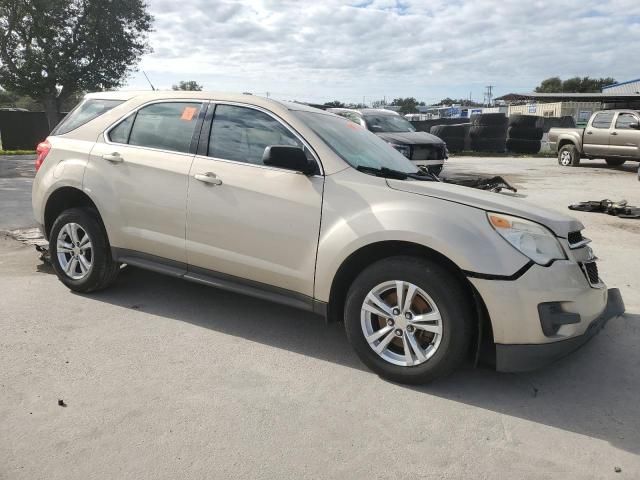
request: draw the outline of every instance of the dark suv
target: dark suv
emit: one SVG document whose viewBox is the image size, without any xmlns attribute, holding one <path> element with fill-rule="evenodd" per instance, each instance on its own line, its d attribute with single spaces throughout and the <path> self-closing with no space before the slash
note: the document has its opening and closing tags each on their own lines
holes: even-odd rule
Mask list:
<svg viewBox="0 0 640 480">
<path fill-rule="evenodd" d="M 437 175 L 442 171 L 447 154 L 446 144 L 440 138 L 425 132 L 418 132 L 409 121 L 395 112 L 382 109 L 358 109 L 331 108 L 327 111 L 349 119 L 376 134 L 417 165 Z"/>
</svg>

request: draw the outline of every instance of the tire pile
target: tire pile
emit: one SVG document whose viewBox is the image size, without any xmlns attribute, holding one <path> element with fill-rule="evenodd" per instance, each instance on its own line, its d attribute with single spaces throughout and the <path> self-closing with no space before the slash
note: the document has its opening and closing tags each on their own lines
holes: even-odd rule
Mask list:
<svg viewBox="0 0 640 480">
<path fill-rule="evenodd" d="M 514 114 L 509 117 L 509 127 L 507 131 L 508 137 L 506 141 L 507 150 L 514 153 L 523 154 L 534 154 L 539 152 L 541 148 L 541 141 L 544 132 L 543 127 L 543 118 L 538 116 L 530 115 Z"/>
<path fill-rule="evenodd" d="M 496 152 L 500 153 L 505 151 L 506 136 L 507 124 L 508 120 L 504 113 L 489 113 L 485 114 L 475 115 L 471 117 L 470 138 L 470 142 L 471 150 L 481 152 Z"/>
<path fill-rule="evenodd" d="M 445 143 L 449 152 L 460 152 L 464 150 L 467 131 L 469 124 L 454 124 L 452 125 L 436 125 L 430 128 L 430 133 L 442 139 Z"/>
</svg>

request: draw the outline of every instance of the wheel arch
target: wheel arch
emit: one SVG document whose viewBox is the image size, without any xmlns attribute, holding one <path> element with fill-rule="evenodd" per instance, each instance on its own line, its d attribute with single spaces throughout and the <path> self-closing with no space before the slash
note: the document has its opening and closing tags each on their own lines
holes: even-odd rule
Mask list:
<svg viewBox="0 0 640 480">
<path fill-rule="evenodd" d="M 570 144 L 577 148 L 577 147 L 576 143 L 572 140 L 567 138 L 563 138 L 565 139 L 560 139 L 558 142 L 558 151 L 565 146 Z"/>
<path fill-rule="evenodd" d="M 46 201 L 44 213 L 44 236 L 48 239 L 54 222 L 59 215 L 64 211 L 71 208 L 90 208 L 96 211 L 100 223 L 104 230 L 104 226 L 100 212 L 95 203 L 86 193 L 75 187 L 69 186 L 65 186 L 57 189 L 50 194 Z"/>
<path fill-rule="evenodd" d="M 394 256 L 412 256 L 429 259 L 436 262 L 447 269 L 461 282 L 473 304 L 476 319 L 474 344 L 476 361 L 480 352 L 481 345 L 493 345 L 494 340 L 490 317 L 487 309 L 481 296 L 464 274 L 462 269 L 446 256 L 435 250 L 420 244 L 406 241 L 380 241 L 362 247 L 350 254 L 339 267 L 332 281 L 327 309 L 327 322 L 340 322 L 343 318 L 344 307 L 348 290 L 350 286 L 362 270 L 377 261 Z"/>
</svg>

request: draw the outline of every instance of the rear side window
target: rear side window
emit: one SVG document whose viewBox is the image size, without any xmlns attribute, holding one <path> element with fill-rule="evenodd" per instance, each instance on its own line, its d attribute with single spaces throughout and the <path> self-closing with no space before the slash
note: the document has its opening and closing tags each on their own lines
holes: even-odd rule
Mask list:
<svg viewBox="0 0 640 480">
<path fill-rule="evenodd" d="M 132 145 L 188 153 L 202 103 L 188 102 L 167 102 L 165 103 L 156 103 L 142 108 L 135 114 L 124 120 L 109 132 L 109 139 L 114 142 L 125 143 Z M 129 131 L 129 122 L 133 123 Z"/>
<path fill-rule="evenodd" d="M 303 146 L 296 137 L 279 122 L 270 116 L 257 110 L 241 107 L 225 105 L 218 105 L 215 111 L 209 145 L 209 156 L 217 158 L 262 165 L 262 157 L 266 147 L 272 145 L 278 145 Z"/>
<path fill-rule="evenodd" d="M 111 100 L 87 99 L 82 102 L 67 115 L 53 131 L 51 135 L 60 135 L 65 134 L 85 124 L 124 102 L 123 100 Z"/>
<path fill-rule="evenodd" d="M 617 129 L 630 129 L 630 125 L 638 123 L 638 119 L 634 115 L 627 113 L 620 113 L 618 116 L 615 127 Z"/>
<path fill-rule="evenodd" d="M 614 113 L 610 112 L 605 112 L 603 113 L 598 113 L 595 117 L 592 123 L 592 128 L 604 129 L 608 129 L 611 125 L 614 115 Z"/>
</svg>

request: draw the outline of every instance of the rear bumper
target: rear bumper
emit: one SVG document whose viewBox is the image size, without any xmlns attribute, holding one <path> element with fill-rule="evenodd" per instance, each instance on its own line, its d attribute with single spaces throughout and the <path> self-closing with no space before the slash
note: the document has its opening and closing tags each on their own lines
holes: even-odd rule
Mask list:
<svg viewBox="0 0 640 480">
<path fill-rule="evenodd" d="M 529 371 L 550 364 L 576 350 L 586 343 L 602 329 L 610 319 L 623 314 L 625 309 L 619 289 L 609 289 L 606 306 L 602 313 L 590 323 L 585 332 L 581 335 L 572 337 L 568 339 L 544 344 L 496 344 L 496 370 L 503 372 L 518 372 Z"/>
</svg>

